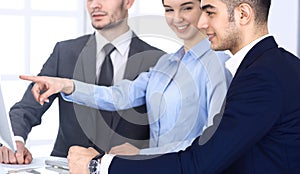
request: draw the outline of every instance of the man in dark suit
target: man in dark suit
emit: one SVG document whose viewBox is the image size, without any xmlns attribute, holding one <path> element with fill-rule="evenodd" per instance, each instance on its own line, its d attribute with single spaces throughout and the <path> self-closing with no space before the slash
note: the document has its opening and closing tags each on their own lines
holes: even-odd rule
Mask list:
<svg viewBox="0 0 300 174">
<path fill-rule="evenodd" d="M 57 97 L 59 101 L 59 128 L 57 138 L 51 156 L 66 157 L 70 146 L 77 145 L 87 147 L 95 146 L 107 152 L 111 147 L 128 142 L 132 143 L 141 148 L 148 147 L 149 130 L 145 107 L 142 107 L 124 111 L 116 112 L 107 112 L 103 113 L 98 110 L 74 104 L 63 100 L 60 95 L 52 95 L 48 103 L 42 106 L 35 101 L 30 90 L 34 84 L 30 84 L 21 101 L 15 104 L 10 111 L 10 116 L 14 133 L 22 141 L 16 141 L 18 149 L 15 157 L 12 152 L 3 147 L 0 152 L 0 162 L 9 163 L 30 163 L 32 159 L 31 154 L 25 146 L 21 139 L 26 140 L 29 133 L 32 127 L 41 124 L 41 117 L 48 109 Z M 72 40 L 64 41 L 57 43 L 52 54 L 43 67 L 39 75 L 57 77 L 72 78 L 89 83 L 95 84 L 99 78 L 96 72 L 101 66 L 104 57 L 101 52 L 103 47 L 106 42 L 111 42 L 116 48 L 111 55 L 111 59 L 115 58 L 113 65 L 115 82 L 124 78 L 132 80 L 141 72 L 146 71 L 155 64 L 164 52 L 153 47 L 138 38 L 127 25 L 128 11 L 134 1 L 132 0 L 102 1 L 96 0 L 94 1 L 87 1 L 87 9 L 90 15 L 93 27 L 97 30 L 95 34 L 87 35 Z M 130 115 L 131 120 L 125 119 Z M 133 120 L 133 115 L 138 120 Z"/>
<path fill-rule="evenodd" d="M 201 5 L 203 13 L 198 26 L 205 29 L 210 40 L 212 48 L 216 50 L 230 50 L 234 55 L 226 64 L 233 76 L 222 111 L 219 115 L 215 116 L 214 125 L 205 130 L 203 134 L 193 142 L 191 146 L 184 151 L 158 156 L 138 156 L 130 157 L 105 155 L 101 160 L 100 174 L 106 173 L 113 174 L 123 173 L 138 174 L 164 174 L 168 173 L 177 174 L 216 174 L 220 173 L 227 174 L 299 174 L 300 170 L 300 70 L 300 59 L 278 46 L 273 37 L 269 35 L 267 23 L 271 0 L 202 0 Z M 87 173 L 87 163 L 96 155 L 93 150 L 79 147 L 71 147 L 68 158 L 71 173 Z M 77 159 L 81 159 L 79 164 Z"/>
</svg>

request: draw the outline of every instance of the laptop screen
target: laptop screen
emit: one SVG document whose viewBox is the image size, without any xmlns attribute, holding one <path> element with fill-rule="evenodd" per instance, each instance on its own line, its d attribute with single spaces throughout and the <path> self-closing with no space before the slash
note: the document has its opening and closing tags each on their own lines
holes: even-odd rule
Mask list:
<svg viewBox="0 0 300 174">
<path fill-rule="evenodd" d="M 16 151 L 16 144 L 14 139 L 14 135 L 12 129 L 10 119 L 6 111 L 5 107 L 2 93 L 1 88 L 1 83 L 0 85 L 0 143 L 7 147 L 8 148 L 14 151 Z"/>
</svg>

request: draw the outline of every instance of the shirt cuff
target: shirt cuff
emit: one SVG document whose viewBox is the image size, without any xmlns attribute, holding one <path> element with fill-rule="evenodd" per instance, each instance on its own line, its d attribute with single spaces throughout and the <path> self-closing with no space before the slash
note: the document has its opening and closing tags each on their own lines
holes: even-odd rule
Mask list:
<svg viewBox="0 0 300 174">
<path fill-rule="evenodd" d="M 112 161 L 115 156 L 116 155 L 111 154 L 107 154 L 103 156 L 101 160 L 100 170 L 100 174 L 108 174 L 109 168 L 110 165 Z"/>
<path fill-rule="evenodd" d="M 17 141 L 21 141 L 24 145 L 25 143 L 25 141 L 23 137 L 19 136 L 14 136 L 14 140 Z"/>
<path fill-rule="evenodd" d="M 66 94 L 62 92 L 60 93 L 64 100 L 68 101 L 69 102 L 73 102 L 81 104 L 85 105 L 82 103 L 76 100 L 76 99 L 80 99 L 80 101 L 85 101 L 90 99 L 90 94 L 94 92 L 94 85 L 89 85 L 86 83 L 75 80 L 73 80 L 74 87 L 74 91 L 70 94 Z"/>
</svg>

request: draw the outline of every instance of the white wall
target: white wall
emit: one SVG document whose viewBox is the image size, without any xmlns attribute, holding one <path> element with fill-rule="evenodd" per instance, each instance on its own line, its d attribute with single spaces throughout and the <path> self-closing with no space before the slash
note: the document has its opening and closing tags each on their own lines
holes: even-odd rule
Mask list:
<svg viewBox="0 0 300 174">
<path fill-rule="evenodd" d="M 142 39 L 148 43 L 163 50 L 167 52 L 174 52 L 178 50 L 178 48 L 182 46 L 182 40 L 180 40 L 170 28 L 167 24 L 165 18 L 164 13 L 164 9 L 161 0 L 153 0 L 149 1 L 141 0 L 135 0 L 135 4 L 129 12 L 129 17 L 128 22 L 132 30 Z"/>
<path fill-rule="evenodd" d="M 300 21 L 299 16 L 300 16 L 299 11 L 300 5 L 299 0 L 287 0 L 289 1 L 281 0 L 273 0 L 272 2 L 269 19 L 269 29 L 271 34 L 274 35 L 279 45 L 279 46 L 283 47 L 287 50 L 299 56 L 300 56 L 300 52 L 299 47 L 300 47 L 299 30 L 299 25 Z"/>
<path fill-rule="evenodd" d="M 0 49 L 0 82 L 4 98 L 7 113 L 11 106 L 20 100 L 29 82 L 19 80 L 18 74 L 37 74 L 40 70 L 42 66 L 49 56 L 53 49 L 54 45 L 58 41 L 77 37 L 82 34 L 84 29 L 83 22 L 85 20 L 83 8 L 84 0 L 22 0 L 8 1 L 0 0 Z M 41 156 L 48 156 L 52 150 L 53 142 L 56 137 L 58 126 L 58 106 L 56 100 L 51 108 L 45 113 L 42 119 L 42 124 L 33 128 L 30 134 L 27 142 L 27 146 L 36 157 Z"/>
</svg>

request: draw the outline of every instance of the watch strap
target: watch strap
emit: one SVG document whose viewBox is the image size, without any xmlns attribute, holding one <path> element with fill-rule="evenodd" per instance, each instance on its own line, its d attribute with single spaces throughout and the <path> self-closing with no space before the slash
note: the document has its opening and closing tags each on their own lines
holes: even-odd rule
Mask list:
<svg viewBox="0 0 300 174">
<path fill-rule="evenodd" d="M 105 155 L 104 151 L 103 153 L 100 153 L 93 158 L 92 160 L 98 160 L 104 156 Z"/>
<path fill-rule="evenodd" d="M 105 155 L 105 151 L 104 151 L 94 144 L 93 147 L 93 148 L 101 154 L 104 154 L 99 158 L 101 158 Z"/>
</svg>

